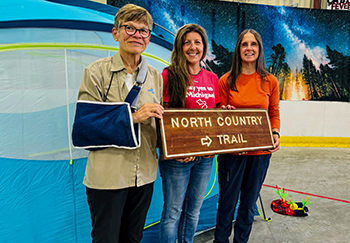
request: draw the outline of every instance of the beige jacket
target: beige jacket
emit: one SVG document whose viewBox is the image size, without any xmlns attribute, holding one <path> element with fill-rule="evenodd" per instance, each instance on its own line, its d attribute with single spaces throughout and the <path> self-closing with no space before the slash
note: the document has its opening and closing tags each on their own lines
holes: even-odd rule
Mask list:
<svg viewBox="0 0 350 243">
<path fill-rule="evenodd" d="M 96 151 L 90 151 L 86 168 L 84 183 L 87 187 L 97 189 L 120 189 L 135 186 L 141 186 L 152 182 L 156 179 L 157 165 L 156 142 L 157 138 L 155 122 L 155 118 L 149 118 L 141 124 L 141 148 L 133 149 L 108 148 Z M 124 101 L 128 93 L 125 81 L 127 71 L 123 63 L 118 51 L 113 57 L 109 57 L 98 60 L 91 64 L 85 69 L 78 97 L 79 100 L 97 101 L 102 101 L 107 91 L 111 79 L 112 71 L 116 72 L 113 77 L 113 80 L 107 98 L 106 102 L 117 102 Z M 138 110 L 144 103 L 154 103 L 161 104 L 163 85 L 161 74 L 153 66 L 148 65 L 148 73 L 147 78 L 140 92 L 137 106 Z M 140 65 L 139 65 L 132 75 L 135 82 Z"/>
</svg>

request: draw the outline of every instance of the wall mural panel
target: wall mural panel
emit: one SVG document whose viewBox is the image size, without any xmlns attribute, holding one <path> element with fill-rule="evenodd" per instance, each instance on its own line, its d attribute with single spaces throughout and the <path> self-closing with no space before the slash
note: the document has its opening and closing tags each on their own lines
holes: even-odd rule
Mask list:
<svg viewBox="0 0 350 243">
<path fill-rule="evenodd" d="M 183 25 L 189 23 L 196 23 L 201 25 L 207 30 L 210 46 L 206 61 L 208 65 L 219 77 L 229 70 L 237 36 L 243 29 L 252 28 L 259 32 L 263 40 L 265 55 L 265 61 L 269 71 L 277 77 L 280 83 L 281 100 L 312 100 L 335 101 L 350 101 L 349 91 L 350 87 L 350 24 L 349 19 L 350 15 L 349 11 L 336 11 L 298 8 L 213 1 L 185 0 L 179 1 L 177 5 L 171 0 L 133 0 L 132 3 L 142 6 L 149 10 L 154 19 L 154 21 L 174 33 Z M 131 2 L 124 0 L 108 0 L 109 4 L 119 7 Z M 164 36 L 170 42 L 174 41 L 168 36 Z"/>
</svg>

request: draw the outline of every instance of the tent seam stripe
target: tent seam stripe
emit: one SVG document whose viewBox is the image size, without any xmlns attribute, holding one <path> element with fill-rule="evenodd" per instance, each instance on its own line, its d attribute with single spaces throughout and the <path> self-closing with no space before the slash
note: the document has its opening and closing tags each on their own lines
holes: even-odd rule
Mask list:
<svg viewBox="0 0 350 243">
<path fill-rule="evenodd" d="M 0 45 L 0 52 L 12 51 L 21 50 L 45 49 L 88 49 L 95 50 L 114 51 L 118 51 L 120 47 L 105 45 L 87 44 L 79 43 L 17 43 L 13 44 L 6 44 Z M 170 63 L 154 55 L 147 53 L 141 53 L 141 55 L 145 56 L 160 62 L 166 65 L 170 65 Z"/>
<path fill-rule="evenodd" d="M 76 243 L 78 242 L 77 235 L 77 214 L 76 209 L 75 190 L 75 186 L 73 163 L 71 142 L 70 129 L 70 122 L 69 103 L 68 84 L 68 65 L 67 54 L 67 50 L 68 49 L 64 48 L 64 59 L 65 71 L 66 91 L 66 95 L 67 105 L 66 103 L 67 109 L 67 126 L 68 138 L 70 157 L 70 161 L 69 166 L 71 169 L 72 182 L 73 202 L 73 206 L 74 214 L 73 212 L 74 218 L 74 223 L 75 241 Z"/>
</svg>

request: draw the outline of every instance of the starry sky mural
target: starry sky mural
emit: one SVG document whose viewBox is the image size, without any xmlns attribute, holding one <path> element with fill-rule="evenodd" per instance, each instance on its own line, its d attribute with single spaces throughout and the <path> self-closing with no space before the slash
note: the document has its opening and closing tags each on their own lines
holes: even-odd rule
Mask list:
<svg viewBox="0 0 350 243">
<path fill-rule="evenodd" d="M 288 67 L 283 74 L 276 74 L 281 84 L 281 99 L 314 100 L 332 100 L 349 101 L 350 77 L 350 60 L 350 12 L 344 11 L 321 10 L 251 4 L 247 4 L 209 0 L 183 0 L 175 2 L 171 0 L 134 0 L 130 1 L 120 0 L 116 1 L 110 0 L 108 3 L 117 7 L 121 7 L 130 2 L 146 8 L 151 14 L 155 23 L 159 24 L 168 30 L 174 33 L 183 25 L 189 23 L 197 23 L 204 27 L 207 31 L 210 46 L 207 56 L 207 60 L 217 64 L 225 58 L 219 58 L 214 54 L 219 52 L 213 49 L 220 48 L 228 53 L 233 52 L 238 34 L 245 29 L 250 28 L 257 30 L 263 39 L 266 67 L 272 64 L 271 56 L 274 52 L 273 47 L 279 44 L 284 48 L 285 56 L 285 62 Z M 341 65 L 334 60 L 329 59 L 331 51 L 334 59 L 341 59 Z M 341 77 L 333 72 L 344 73 L 344 69 L 347 75 Z M 230 62 L 223 67 L 223 70 L 229 71 Z M 293 95 L 291 94 L 283 96 L 282 92 L 297 92 Z M 313 66 L 306 72 L 305 64 Z M 333 79 L 329 79 L 329 74 L 336 75 Z M 172 42 L 172 37 L 164 37 Z M 224 74 L 219 71 L 218 76 Z M 287 69 L 291 71 L 288 75 Z M 317 77 L 313 79 L 308 76 Z M 285 90 L 288 86 L 290 90 Z"/>
</svg>

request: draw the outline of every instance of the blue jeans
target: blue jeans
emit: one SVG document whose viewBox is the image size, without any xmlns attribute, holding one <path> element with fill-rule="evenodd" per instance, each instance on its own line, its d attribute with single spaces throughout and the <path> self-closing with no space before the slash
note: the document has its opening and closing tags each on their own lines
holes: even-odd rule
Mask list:
<svg viewBox="0 0 350 243">
<path fill-rule="evenodd" d="M 193 242 L 194 234 L 195 234 L 198 222 L 200 210 L 208 183 L 212 166 L 213 158 L 209 158 L 197 157 L 193 162 L 184 163 L 174 160 L 167 160 L 158 162 L 163 185 L 164 204 L 160 224 L 160 243 L 175 243 L 177 237 L 179 243 L 188 243 Z"/>
</svg>

